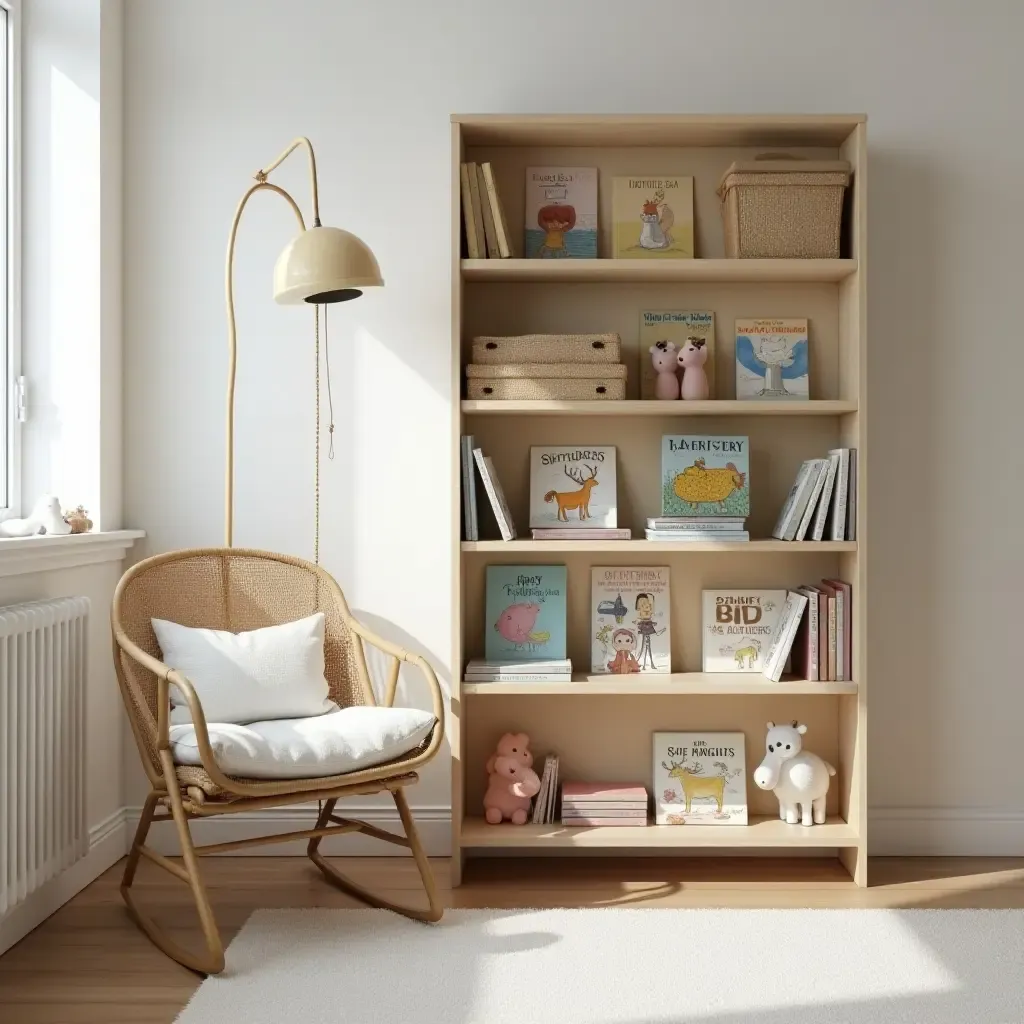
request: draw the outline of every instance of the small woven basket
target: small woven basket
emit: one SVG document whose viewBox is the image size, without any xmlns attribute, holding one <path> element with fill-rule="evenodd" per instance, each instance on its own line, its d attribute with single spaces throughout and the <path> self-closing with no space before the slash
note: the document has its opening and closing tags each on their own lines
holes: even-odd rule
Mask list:
<svg viewBox="0 0 1024 1024">
<path fill-rule="evenodd" d="M 474 338 L 472 345 L 472 359 L 475 364 L 492 364 L 581 363 L 602 364 L 617 363 L 620 358 L 620 337 L 616 334 L 533 334 L 520 336 L 495 337 L 483 336 Z"/>
<path fill-rule="evenodd" d="M 471 364 L 466 367 L 468 398 L 480 400 L 621 400 L 625 398 L 626 366 L 619 364 L 606 364 L 599 366 L 583 364 L 533 364 L 481 365 Z"/>
<path fill-rule="evenodd" d="M 726 256 L 730 258 L 839 258 L 840 238 L 844 193 L 850 179 L 850 164 L 839 160 L 815 161 L 765 155 L 754 160 L 733 163 L 725 173 L 718 190 L 722 205 Z"/>
</svg>

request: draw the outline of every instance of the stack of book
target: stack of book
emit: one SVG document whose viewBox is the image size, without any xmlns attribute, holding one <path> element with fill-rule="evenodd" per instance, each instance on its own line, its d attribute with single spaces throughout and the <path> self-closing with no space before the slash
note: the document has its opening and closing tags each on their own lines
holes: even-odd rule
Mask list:
<svg viewBox="0 0 1024 1024">
<path fill-rule="evenodd" d="M 789 541 L 856 540 L 857 498 L 857 449 L 841 448 L 828 451 L 829 458 L 810 459 L 803 462 L 780 514 L 772 535 L 777 539 Z"/>
<path fill-rule="evenodd" d="M 465 681 L 477 683 L 516 682 L 572 682 L 572 666 L 570 659 L 557 659 L 544 661 L 528 660 L 516 661 L 512 660 L 496 661 L 481 659 L 472 659 L 466 664 Z"/>
<path fill-rule="evenodd" d="M 588 541 L 593 540 L 630 540 L 632 535 L 630 528 L 573 528 L 535 528 L 531 530 L 532 539 L 537 540 L 561 541 L 572 540 Z"/>
<path fill-rule="evenodd" d="M 557 818 L 557 805 L 558 783 L 560 766 L 558 754 L 548 754 L 545 759 L 544 767 L 541 776 L 541 785 L 533 806 L 531 818 L 531 824 L 554 824 Z"/>
<path fill-rule="evenodd" d="M 507 221 L 496 185 L 491 163 L 460 163 L 461 195 L 467 256 L 472 259 L 495 258 L 509 258 L 513 255 Z"/>
<path fill-rule="evenodd" d="M 563 825 L 591 827 L 644 826 L 648 825 L 648 795 L 644 785 L 631 783 L 598 783 L 566 782 L 562 788 L 562 801 L 561 820 Z"/>
<path fill-rule="evenodd" d="M 852 639 L 852 586 L 842 580 L 826 579 L 817 586 L 803 586 L 788 592 L 764 661 L 763 674 L 772 681 L 779 681 L 791 654 L 793 672 L 799 678 L 820 681 L 849 681 L 851 677 Z"/>
<path fill-rule="evenodd" d="M 665 516 L 647 518 L 646 538 L 653 541 L 692 542 L 749 542 L 749 532 L 745 530 L 745 519 L 741 517 L 706 517 Z"/>
</svg>

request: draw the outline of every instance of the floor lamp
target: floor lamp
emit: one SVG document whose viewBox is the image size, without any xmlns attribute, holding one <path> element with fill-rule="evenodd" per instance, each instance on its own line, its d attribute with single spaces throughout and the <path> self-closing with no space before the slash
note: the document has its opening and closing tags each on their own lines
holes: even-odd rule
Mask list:
<svg viewBox="0 0 1024 1024">
<path fill-rule="evenodd" d="M 314 151 L 308 138 L 296 138 L 268 167 L 255 174 L 256 183 L 249 187 L 238 204 L 229 233 L 226 262 L 226 297 L 228 328 L 229 360 L 227 400 L 225 497 L 225 543 L 229 548 L 233 542 L 234 444 L 234 406 L 237 356 L 237 334 L 234 303 L 233 270 L 236 236 L 242 214 L 250 198 L 258 191 L 271 190 L 287 200 L 297 219 L 300 232 L 283 251 L 275 264 L 273 282 L 274 299 L 281 304 L 309 304 L 314 306 L 314 329 L 316 353 L 316 413 L 314 562 L 319 563 L 320 383 L 320 327 L 319 306 L 358 298 L 364 288 L 384 286 L 378 264 L 370 248 L 354 234 L 338 228 L 322 226 L 319 213 L 318 184 Z M 312 195 L 313 225 L 307 230 L 300 207 L 287 191 L 266 179 L 300 145 L 308 151 Z"/>
</svg>

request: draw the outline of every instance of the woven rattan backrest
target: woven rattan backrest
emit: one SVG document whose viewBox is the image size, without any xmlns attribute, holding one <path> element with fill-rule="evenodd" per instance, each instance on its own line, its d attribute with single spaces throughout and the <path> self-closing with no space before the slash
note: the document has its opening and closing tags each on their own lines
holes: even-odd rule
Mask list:
<svg viewBox="0 0 1024 1024">
<path fill-rule="evenodd" d="M 347 627 L 344 600 L 335 591 L 329 574 L 310 563 L 262 552 L 223 548 L 176 552 L 146 560 L 125 573 L 115 603 L 112 626 L 144 651 L 160 660 L 161 652 L 151 625 L 152 618 L 166 619 L 187 626 L 241 632 L 292 621 L 323 611 L 326 621 L 325 661 L 331 699 L 343 707 L 366 702 L 355 644 L 360 641 Z M 135 717 L 136 734 L 142 739 L 154 738 L 146 751 L 155 766 L 157 762 L 155 749 L 157 685 L 155 676 L 122 652 L 118 654 L 124 678 L 127 711 Z"/>
</svg>

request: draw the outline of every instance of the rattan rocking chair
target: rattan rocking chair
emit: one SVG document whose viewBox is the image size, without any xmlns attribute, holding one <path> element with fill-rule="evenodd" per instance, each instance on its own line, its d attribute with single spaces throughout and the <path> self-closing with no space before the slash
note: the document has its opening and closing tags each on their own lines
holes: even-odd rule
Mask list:
<svg viewBox="0 0 1024 1024">
<path fill-rule="evenodd" d="M 213 548 L 177 551 L 152 557 L 134 566 L 122 578 L 113 597 L 112 624 L 116 673 L 141 758 L 151 786 L 126 863 L 121 891 L 133 918 L 158 948 L 184 966 L 203 974 L 219 973 L 224 967 L 223 945 L 198 867 L 198 857 L 261 844 L 308 838 L 307 854 L 332 884 L 373 907 L 389 909 L 421 921 L 437 921 L 443 908 L 403 790 L 418 780 L 416 770 L 435 756 L 443 739 L 443 701 L 435 673 L 424 659 L 381 639 L 352 617 L 339 586 L 325 570 L 301 559 L 254 550 Z M 211 748 L 203 709 L 190 681 L 162 661 L 151 623 L 153 616 L 188 625 L 240 632 L 294 620 L 321 611 L 326 617 L 325 663 L 331 698 L 338 706 L 394 704 L 401 662 L 416 666 L 427 683 L 437 724 L 419 748 L 389 763 L 343 775 L 280 781 L 231 777 L 220 771 Z M 428 897 L 426 910 L 400 906 L 373 895 L 338 872 L 318 850 L 325 836 L 358 832 L 410 849 Z M 207 949 L 199 954 L 177 945 L 138 905 L 131 890 L 139 861 L 144 856 L 191 887 Z M 189 831 L 190 820 L 320 800 L 323 805 L 312 829 L 196 847 Z M 334 813 L 338 799 L 384 792 L 392 794 L 405 832 L 403 836 Z M 175 764 L 169 739 L 169 688 L 175 687 L 188 704 L 203 767 Z M 152 823 L 174 820 L 183 855 L 180 865 L 145 844 Z M 381 699 L 374 696 L 363 645 L 368 643 L 390 657 Z"/>
</svg>

